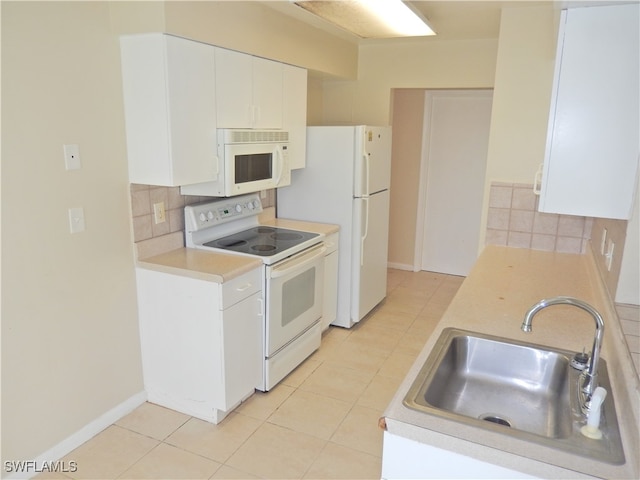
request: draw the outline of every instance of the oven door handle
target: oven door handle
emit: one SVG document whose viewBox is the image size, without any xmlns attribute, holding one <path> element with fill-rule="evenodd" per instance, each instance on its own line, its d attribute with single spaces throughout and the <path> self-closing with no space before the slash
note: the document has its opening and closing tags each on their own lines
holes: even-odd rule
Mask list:
<svg viewBox="0 0 640 480">
<path fill-rule="evenodd" d="M 271 268 L 270 278 L 279 278 L 307 268 L 310 263 L 312 263 L 320 257 L 324 256 L 327 250 L 326 246 L 322 245 L 301 254 L 283 262 L 281 264 Z"/>
</svg>

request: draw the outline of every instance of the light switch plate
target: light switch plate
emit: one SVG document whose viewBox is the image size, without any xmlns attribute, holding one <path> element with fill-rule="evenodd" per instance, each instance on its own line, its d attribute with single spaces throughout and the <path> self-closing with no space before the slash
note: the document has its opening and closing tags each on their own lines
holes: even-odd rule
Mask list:
<svg viewBox="0 0 640 480">
<path fill-rule="evenodd" d="M 70 233 L 77 233 L 81 232 L 85 230 L 85 222 L 83 208 L 81 207 L 77 207 L 68 209 L 70 229 Z"/>
<path fill-rule="evenodd" d="M 76 170 L 81 168 L 81 163 L 79 150 L 79 146 L 76 144 L 66 144 L 68 145 L 63 145 L 63 149 L 65 162 L 65 166 L 66 170 Z"/>
</svg>

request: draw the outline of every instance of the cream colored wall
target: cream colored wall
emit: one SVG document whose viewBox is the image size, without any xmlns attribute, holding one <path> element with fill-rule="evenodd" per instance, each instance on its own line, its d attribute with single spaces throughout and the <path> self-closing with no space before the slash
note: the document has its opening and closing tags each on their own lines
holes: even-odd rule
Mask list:
<svg viewBox="0 0 640 480">
<path fill-rule="evenodd" d="M 421 165 L 425 94 L 425 89 L 394 89 L 392 96 L 392 124 L 394 129 L 393 136 L 392 151 L 393 165 L 391 177 L 390 200 L 390 209 L 391 213 L 389 221 L 389 256 L 388 261 L 390 266 L 407 270 L 413 270 L 415 250 L 415 236 L 407 233 L 415 231 L 418 206 L 417 201 L 420 183 L 420 169 Z"/>
<path fill-rule="evenodd" d="M 118 42 L 110 30 L 109 5 L 99 2 L 2 2 L 2 277 L 2 462 L 34 459 L 109 410 L 143 390 L 137 318 L 135 283 L 130 229 L 129 200 Z M 78 143 L 83 168 L 65 172 L 62 145 Z M 70 235 L 67 210 L 71 207 L 84 207 L 86 231 Z"/>
<path fill-rule="evenodd" d="M 392 42 L 386 45 L 373 43 L 361 46 L 358 61 L 358 79 L 354 81 L 324 81 L 324 124 L 370 124 L 389 125 L 390 119 L 391 88 L 489 88 L 493 86 L 496 64 L 497 40 L 441 41 L 429 39 Z"/>
<path fill-rule="evenodd" d="M 356 45 L 283 15 L 260 2 L 234 1 L 170 1 L 166 2 L 114 2 L 111 8 L 115 26 L 121 33 L 136 33 L 144 31 L 161 31 L 291 64 L 345 78 L 356 78 L 358 50 Z"/>
<path fill-rule="evenodd" d="M 544 160 L 546 137 L 554 70 L 559 12 L 549 7 L 520 7 L 503 9 L 501 21 L 495 80 L 493 109 L 488 152 L 482 225 L 481 232 L 485 232 L 491 183 L 496 181 L 532 184 L 536 170 Z M 478 247 L 481 251 L 485 243 L 481 236 Z"/>
</svg>

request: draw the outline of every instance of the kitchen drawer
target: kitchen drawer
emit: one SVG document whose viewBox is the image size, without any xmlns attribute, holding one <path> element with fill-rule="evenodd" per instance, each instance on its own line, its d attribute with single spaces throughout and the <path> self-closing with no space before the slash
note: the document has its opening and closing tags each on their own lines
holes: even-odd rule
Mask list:
<svg viewBox="0 0 640 480">
<path fill-rule="evenodd" d="M 226 309 L 235 304 L 243 299 L 248 297 L 257 292 L 261 291 L 262 287 L 262 268 L 257 268 L 226 282 L 221 285 L 221 309 Z"/>
</svg>

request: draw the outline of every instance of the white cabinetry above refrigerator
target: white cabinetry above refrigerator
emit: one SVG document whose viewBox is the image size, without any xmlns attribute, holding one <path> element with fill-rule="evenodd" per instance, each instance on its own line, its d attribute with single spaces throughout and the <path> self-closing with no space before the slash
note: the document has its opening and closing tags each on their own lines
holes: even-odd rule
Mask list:
<svg viewBox="0 0 640 480">
<path fill-rule="evenodd" d="M 556 61 L 556 69 L 539 208 L 543 212 L 609 218 L 628 219 L 631 215 L 638 174 L 640 123 L 639 73 L 640 69 L 639 4 L 574 8 L 562 11 Z"/>
<path fill-rule="evenodd" d="M 214 180 L 217 176 L 216 144 L 215 51 L 213 46 L 165 34 L 150 34 L 121 36 L 121 55 L 129 173 L 129 182 L 155 185 L 174 186 Z"/>
</svg>

